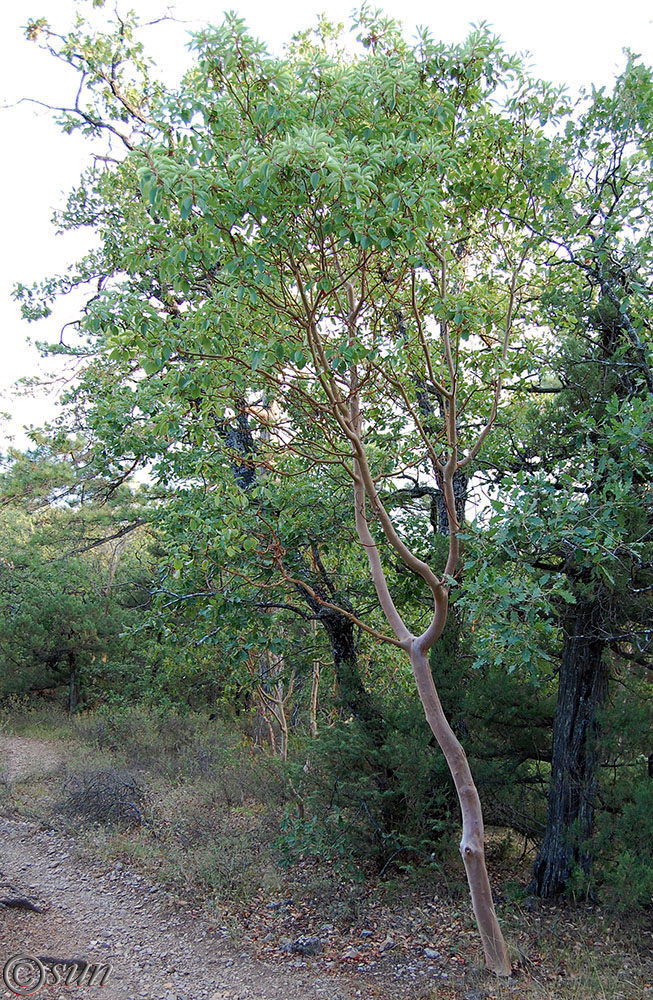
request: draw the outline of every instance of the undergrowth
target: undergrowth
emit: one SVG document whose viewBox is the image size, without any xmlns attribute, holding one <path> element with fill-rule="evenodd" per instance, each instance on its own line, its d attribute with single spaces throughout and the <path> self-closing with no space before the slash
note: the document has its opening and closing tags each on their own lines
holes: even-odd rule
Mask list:
<svg viewBox="0 0 653 1000">
<path fill-rule="evenodd" d="M 533 1000 L 638 1000 L 647 996 L 653 977 L 642 954 L 643 921 L 622 915 L 616 923 L 602 907 L 560 902 L 546 905 L 525 895 L 529 860 L 521 841 L 504 830 L 492 833 L 488 850 L 501 918 L 512 947 L 516 978 L 506 984 L 488 981 L 478 968 L 478 947 L 461 874 L 435 865 L 414 870 L 389 869 L 381 878 L 373 866 L 342 866 L 337 857 L 322 857 L 309 832 L 288 849 L 289 823 L 300 831 L 301 810 L 286 769 L 268 752 L 254 746 L 237 722 L 198 714 L 179 715 L 136 708 L 83 714 L 72 719 L 23 708 L 16 721 L 6 714 L 4 732 L 66 740 L 66 760 L 56 774 L 12 783 L 0 778 L 0 809 L 7 806 L 75 834 L 82 849 L 109 862 L 121 859 L 162 882 L 175 894 L 192 898 L 235 928 L 234 937 L 252 935 L 257 917 L 290 898 L 303 919 L 319 927 L 332 926 L 338 942 L 358 941 L 368 927 L 380 936 L 395 934 L 409 953 L 394 952 L 382 961 L 407 961 L 438 933 L 445 942 L 447 961 L 470 955 L 465 972 L 424 998 L 494 1000 L 517 996 Z M 644 808 L 636 799 L 632 817 Z M 626 875 L 617 872 L 613 885 Z"/>
</svg>

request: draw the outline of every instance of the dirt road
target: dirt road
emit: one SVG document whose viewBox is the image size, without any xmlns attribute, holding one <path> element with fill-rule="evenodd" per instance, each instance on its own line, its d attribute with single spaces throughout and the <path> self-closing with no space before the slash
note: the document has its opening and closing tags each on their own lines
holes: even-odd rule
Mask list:
<svg viewBox="0 0 653 1000">
<path fill-rule="evenodd" d="M 55 831 L 42 829 L 20 818 L 0 817 L 0 898 L 26 897 L 43 912 L 0 906 L 0 969 L 10 957 L 20 954 L 69 960 L 78 959 L 112 967 L 104 986 L 84 986 L 79 994 L 90 999 L 97 993 L 104 1000 L 351 1000 L 376 996 L 371 990 L 337 980 L 309 966 L 298 969 L 264 965 L 231 945 L 226 931 L 188 913 L 161 888 L 117 863 L 111 867 L 78 859 L 73 842 Z M 0 738 L 0 772 L 9 783 L 57 768 L 62 750 L 50 741 L 4 736 Z M 70 988 L 48 985 L 38 992 L 49 1000 L 69 1000 Z M 16 996 L 0 982 L 0 997 Z"/>
</svg>

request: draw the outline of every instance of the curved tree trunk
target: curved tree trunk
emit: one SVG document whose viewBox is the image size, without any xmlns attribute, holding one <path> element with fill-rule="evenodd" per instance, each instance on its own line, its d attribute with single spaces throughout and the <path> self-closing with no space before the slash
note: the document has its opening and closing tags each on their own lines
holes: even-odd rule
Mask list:
<svg viewBox="0 0 653 1000">
<path fill-rule="evenodd" d="M 578 867 L 586 874 L 590 874 L 592 859 L 588 845 L 593 826 L 598 764 L 596 749 L 598 736 L 597 711 L 603 702 L 607 687 L 607 667 L 603 659 L 604 644 L 598 636 L 602 613 L 600 604 L 594 601 L 576 604 L 567 620 L 565 631 L 554 721 L 551 778 L 546 832 L 533 871 L 530 891 L 545 898 L 565 891 L 574 868 Z"/>
<path fill-rule="evenodd" d="M 444 754 L 452 776 L 461 807 L 463 826 L 460 850 L 467 876 L 474 913 L 482 940 L 486 963 L 489 969 L 498 975 L 510 976 L 511 968 L 505 943 L 495 911 L 484 855 L 484 828 L 481 804 L 464 750 L 450 726 L 442 708 L 432 675 L 427 655 L 413 641 L 410 656 L 419 695 L 423 705 L 427 721 Z"/>
<path fill-rule="evenodd" d="M 446 508 L 449 550 L 442 578 L 410 550 L 397 532 L 379 496 L 363 442 L 358 373 L 354 365 L 350 371 L 349 423 L 345 432 L 352 445 L 356 533 L 366 553 L 372 579 L 381 608 L 396 637 L 392 642 L 408 654 L 427 721 L 446 758 L 460 803 L 463 821 L 463 833 L 460 848 L 467 875 L 474 912 L 482 942 L 487 967 L 498 976 L 510 976 L 511 966 L 505 942 L 495 912 L 484 856 L 484 830 L 481 804 L 464 751 L 444 715 L 428 661 L 428 652 L 441 636 L 446 623 L 449 604 L 449 588 L 446 581 L 458 568 L 460 548 L 456 510 L 466 496 L 466 473 L 457 479 L 457 491 L 452 484 L 455 474 L 466 466 L 480 447 L 494 420 L 501 384 L 500 378 L 496 381 L 492 416 L 466 459 L 459 461 L 457 445 L 456 402 L 455 389 L 442 391 L 448 398 L 443 408 L 446 437 L 452 451 L 446 461 L 431 454 Z M 433 615 L 428 626 L 419 637 L 411 633 L 394 603 L 377 546 L 369 526 L 366 505 L 368 499 L 385 537 L 405 565 L 427 584 L 433 596 Z M 447 326 L 443 325 L 442 334 L 451 383 L 455 387 L 456 373 Z M 355 299 L 352 285 L 348 285 L 350 339 L 354 338 Z M 503 353 L 505 361 L 516 275 L 512 284 Z M 443 257 L 442 285 L 447 284 Z"/>
</svg>

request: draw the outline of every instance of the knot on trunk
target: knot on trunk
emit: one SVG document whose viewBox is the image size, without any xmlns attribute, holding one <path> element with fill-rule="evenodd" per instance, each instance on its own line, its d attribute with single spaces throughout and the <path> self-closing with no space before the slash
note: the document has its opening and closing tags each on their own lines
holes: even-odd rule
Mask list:
<svg viewBox="0 0 653 1000">
<path fill-rule="evenodd" d="M 483 851 L 482 847 L 475 846 L 472 844 L 461 844 L 460 851 L 464 859 L 471 859 L 475 857 L 483 857 Z"/>
</svg>

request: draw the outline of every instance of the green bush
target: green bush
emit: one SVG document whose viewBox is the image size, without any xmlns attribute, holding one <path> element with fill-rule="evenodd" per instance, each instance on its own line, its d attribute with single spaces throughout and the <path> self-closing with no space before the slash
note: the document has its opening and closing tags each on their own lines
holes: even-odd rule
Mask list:
<svg viewBox="0 0 653 1000">
<path fill-rule="evenodd" d="M 635 783 L 630 792 L 631 796 L 618 815 L 605 813 L 600 816 L 598 834 L 596 839 L 597 861 L 597 877 L 600 883 L 601 895 L 619 912 L 650 907 L 653 902 L 653 859 L 651 855 L 651 845 L 653 841 L 653 783 L 646 773 Z"/>
<path fill-rule="evenodd" d="M 371 862 L 381 871 L 435 863 L 442 866 L 452 857 L 459 866 L 460 810 L 446 760 L 429 729 L 417 693 L 399 687 L 378 702 L 380 723 L 375 726 L 353 719 L 322 730 L 292 767 L 292 782 L 303 804 L 303 817 L 291 808 L 284 824 L 283 845 L 287 854 L 314 853 L 356 862 Z M 540 755 L 550 751 L 552 716 L 551 692 L 546 688 L 536 689 L 523 676 L 507 675 L 503 669 L 474 670 L 470 648 L 472 636 L 464 631 L 454 609 L 442 637 L 431 651 L 431 667 L 446 714 L 468 755 L 488 824 L 511 828 L 532 836 L 540 831 L 546 815 L 547 788 L 539 770 Z"/>
<path fill-rule="evenodd" d="M 457 807 L 453 786 L 441 751 L 431 740 L 418 699 L 402 696 L 383 708 L 383 731 L 373 731 L 356 720 L 341 722 L 322 731 L 305 749 L 305 755 L 290 765 L 292 785 L 301 804 L 300 812 L 289 806 L 282 837 L 282 846 L 289 857 L 305 854 L 316 854 L 354 863 L 371 862 L 379 869 L 433 861 L 435 856 L 449 853 L 452 845 L 452 833 L 457 824 Z"/>
</svg>

